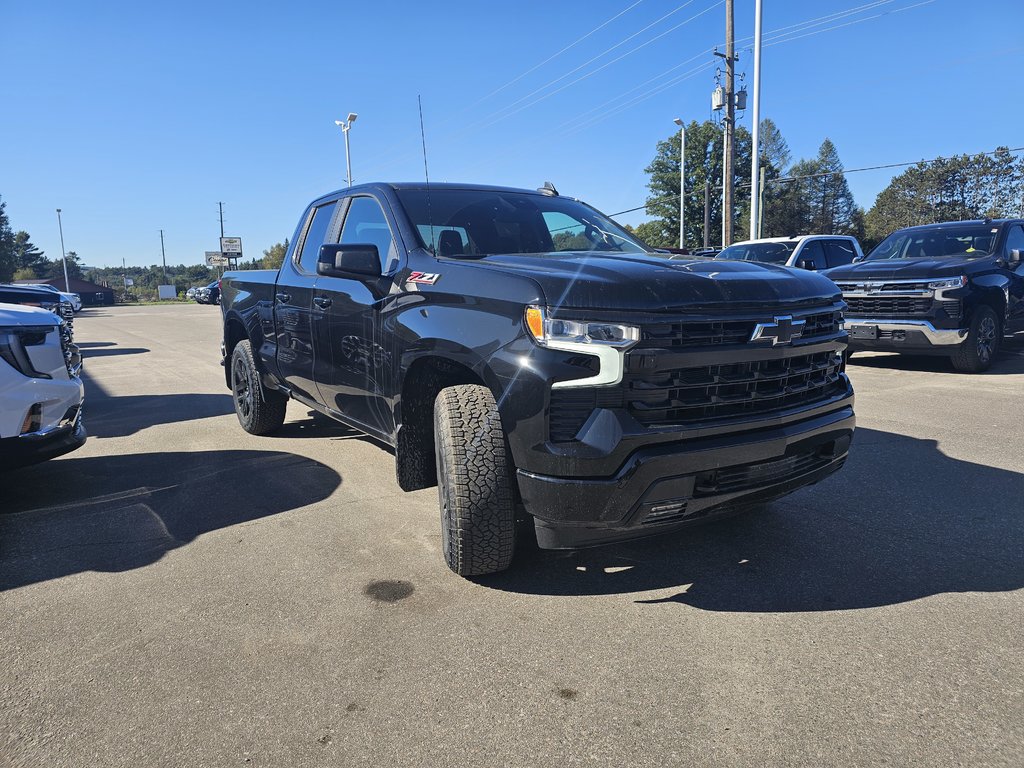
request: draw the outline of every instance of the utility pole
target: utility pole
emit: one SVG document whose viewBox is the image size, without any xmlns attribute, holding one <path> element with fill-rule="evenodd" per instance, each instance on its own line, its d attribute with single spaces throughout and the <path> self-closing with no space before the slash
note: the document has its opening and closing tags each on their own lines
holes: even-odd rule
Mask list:
<svg viewBox="0 0 1024 768">
<path fill-rule="evenodd" d="M 218 202 L 219 209 L 220 227 L 220 235 L 222 239 L 224 236 L 224 229 L 223 206 L 223 202 Z"/>
<path fill-rule="evenodd" d="M 163 274 L 163 282 L 165 286 L 167 283 L 166 260 L 164 242 L 164 233 L 163 229 L 160 229 L 161 249 L 162 256 Z"/>
<path fill-rule="evenodd" d="M 733 177 L 735 110 L 734 75 L 735 56 L 734 45 L 734 7 L 733 0 L 726 0 L 726 95 L 726 106 L 723 168 L 724 183 L 723 194 L 723 248 L 731 244 L 733 232 Z"/>
<path fill-rule="evenodd" d="M 750 239 L 760 238 L 762 212 L 761 207 L 761 190 L 763 183 L 763 170 L 760 170 L 759 128 L 760 98 L 760 76 L 762 37 L 762 0 L 755 0 L 754 62 L 753 79 L 752 142 L 752 150 L 750 228 Z"/>
</svg>

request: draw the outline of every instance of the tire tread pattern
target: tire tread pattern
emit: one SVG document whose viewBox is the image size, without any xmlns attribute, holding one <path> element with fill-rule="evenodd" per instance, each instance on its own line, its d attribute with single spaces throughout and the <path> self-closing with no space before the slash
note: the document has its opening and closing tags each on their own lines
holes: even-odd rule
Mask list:
<svg viewBox="0 0 1024 768">
<path fill-rule="evenodd" d="M 435 434 L 439 491 L 443 527 L 447 527 L 444 551 L 446 562 L 453 571 L 464 576 L 489 574 L 507 569 L 513 558 L 515 547 L 515 509 L 509 453 L 496 403 L 490 389 L 479 385 L 459 385 L 442 389 L 435 402 Z"/>
</svg>

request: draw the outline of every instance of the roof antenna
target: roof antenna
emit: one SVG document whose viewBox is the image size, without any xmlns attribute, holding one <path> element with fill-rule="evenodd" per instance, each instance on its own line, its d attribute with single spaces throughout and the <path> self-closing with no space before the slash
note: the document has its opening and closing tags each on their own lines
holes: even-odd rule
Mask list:
<svg viewBox="0 0 1024 768">
<path fill-rule="evenodd" d="M 558 196 L 559 194 L 557 190 L 553 184 L 549 181 L 545 181 L 543 186 L 537 189 L 539 193 L 549 196 Z"/>
<path fill-rule="evenodd" d="M 427 151 L 426 147 L 421 95 L 417 96 L 418 102 L 422 148 L 423 153 L 426 191 L 426 199 L 428 219 L 428 224 L 430 232 L 430 249 L 433 255 L 437 255 L 430 202 L 429 181 L 429 176 L 427 160 Z"/>
</svg>

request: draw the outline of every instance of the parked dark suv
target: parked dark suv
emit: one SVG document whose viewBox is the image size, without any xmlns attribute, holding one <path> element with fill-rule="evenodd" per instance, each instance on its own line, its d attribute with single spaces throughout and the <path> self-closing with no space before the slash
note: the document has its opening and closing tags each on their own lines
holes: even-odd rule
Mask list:
<svg viewBox="0 0 1024 768">
<path fill-rule="evenodd" d="M 998 351 L 1004 332 L 1024 325 L 1024 219 L 948 222 L 901 229 L 891 234 L 861 262 L 823 272 L 838 285 L 848 306 L 845 317 L 851 350 L 872 350 L 949 356 L 958 371 L 979 372 L 989 368 Z"/>
</svg>

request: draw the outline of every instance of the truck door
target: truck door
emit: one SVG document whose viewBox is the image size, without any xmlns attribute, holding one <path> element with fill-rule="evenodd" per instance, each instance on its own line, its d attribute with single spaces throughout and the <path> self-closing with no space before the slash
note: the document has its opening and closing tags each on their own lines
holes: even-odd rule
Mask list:
<svg viewBox="0 0 1024 768">
<path fill-rule="evenodd" d="M 313 208 L 308 214 L 302 233 L 291 258 L 282 265 L 275 291 L 275 331 L 277 338 L 277 359 L 279 372 L 294 393 L 309 400 L 320 401 L 314 375 L 314 344 L 311 312 L 316 274 L 316 263 L 320 247 L 328 236 L 337 200 Z"/>
<path fill-rule="evenodd" d="M 1008 264 L 1011 283 L 1009 287 L 1007 312 L 1011 331 L 1024 330 L 1024 227 L 1016 223 L 1009 229 L 1003 255 Z M 1014 250 L 1019 258 L 1014 259 Z"/>
<path fill-rule="evenodd" d="M 383 342 L 377 306 L 386 295 L 391 282 L 387 275 L 394 272 L 398 259 L 398 249 L 392 227 L 379 201 L 370 195 L 358 195 L 348 200 L 340 237 L 340 244 L 374 244 L 381 258 L 383 278 L 363 280 L 321 276 L 317 279 L 313 299 L 313 320 L 316 327 L 317 351 L 316 378 L 323 403 L 373 433 L 390 436 L 394 429 L 393 416 L 385 396 L 387 385 L 397 361 L 391 359 L 391 346 Z"/>
</svg>

